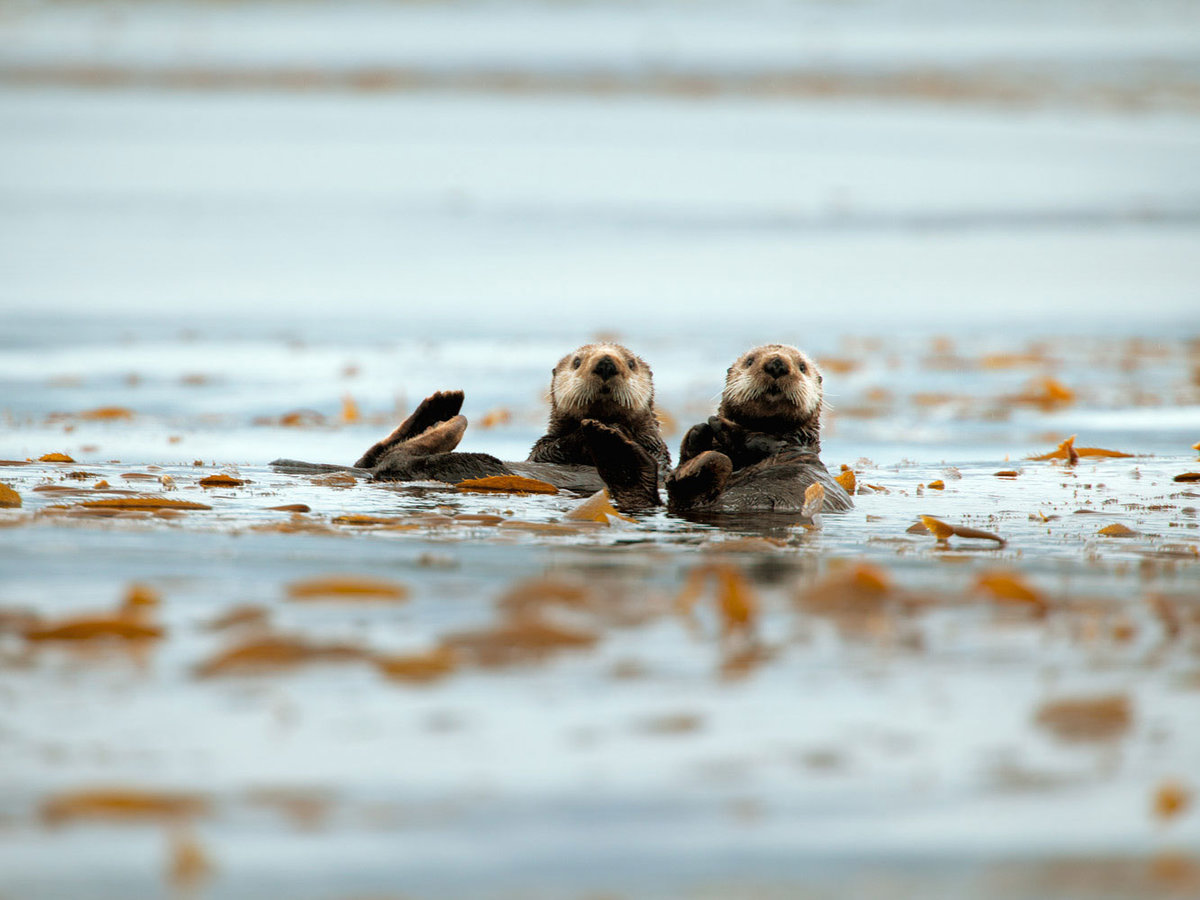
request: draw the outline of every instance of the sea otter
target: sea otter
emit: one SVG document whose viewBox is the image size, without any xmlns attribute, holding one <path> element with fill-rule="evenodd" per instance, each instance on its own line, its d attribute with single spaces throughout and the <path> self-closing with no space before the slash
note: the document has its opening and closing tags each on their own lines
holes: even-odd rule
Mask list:
<svg viewBox="0 0 1200 900">
<path fill-rule="evenodd" d="M 508 462 L 487 454 L 453 452 L 466 430 L 468 420 L 459 413 L 463 400 L 463 391 L 440 391 L 425 399 L 391 434 L 368 449 L 353 467 L 321 466 L 289 460 L 276 460 L 271 465 L 288 472 L 349 471 L 369 475 L 375 480 L 431 480 L 456 483 L 460 480 L 498 475 L 520 475 L 539 479 L 568 490 L 591 493 L 604 486 L 594 467 L 591 452 L 579 428 L 583 420 L 599 422 L 646 453 L 652 461 L 656 483 L 660 464 L 664 473 L 670 468 L 670 457 L 655 414 L 652 373 L 646 362 L 617 343 L 588 344 L 563 357 L 553 369 L 550 392 L 551 410 L 547 433 L 536 442 L 525 462 Z"/>
<path fill-rule="evenodd" d="M 580 431 L 580 424 L 586 420 L 598 421 L 617 430 L 644 449 L 667 470 L 670 466 L 670 453 L 662 437 L 654 406 L 654 392 L 652 372 L 646 362 L 615 342 L 586 345 L 563 357 L 553 369 L 550 393 L 551 410 L 547 433 L 535 443 L 527 461 L 564 464 L 591 464 L 592 458 Z"/>
<path fill-rule="evenodd" d="M 853 501 L 820 461 L 820 419 L 823 406 L 823 377 L 815 364 L 796 347 L 773 343 L 747 350 L 728 370 L 718 414 L 689 430 L 682 441 L 679 467 L 665 478 L 669 510 L 684 513 L 711 513 L 760 511 L 799 512 L 804 506 L 806 488 L 817 482 L 825 488 L 824 509 L 843 510 L 853 507 Z M 593 460 L 615 500 L 627 511 L 659 505 L 657 479 L 650 476 L 657 462 L 613 429 L 596 420 L 582 425 Z"/>
</svg>

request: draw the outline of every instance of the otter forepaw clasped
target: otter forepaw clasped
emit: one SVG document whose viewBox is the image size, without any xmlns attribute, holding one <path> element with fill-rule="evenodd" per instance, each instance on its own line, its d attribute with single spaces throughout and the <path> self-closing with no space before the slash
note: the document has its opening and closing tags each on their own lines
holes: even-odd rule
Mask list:
<svg viewBox="0 0 1200 900">
<path fill-rule="evenodd" d="M 823 377 L 816 363 L 797 348 L 782 344 L 767 344 L 746 351 L 728 368 L 718 414 L 688 430 L 681 448 L 681 465 L 666 478 L 669 507 L 676 512 L 744 512 L 760 510 L 803 513 L 808 488 L 816 484 L 825 491 L 824 509 L 850 509 L 854 503 L 819 460 L 821 415 L 824 408 Z"/>
<path fill-rule="evenodd" d="M 584 419 L 579 426 L 579 433 L 592 460 L 609 491 L 614 504 L 625 512 L 650 508 L 660 505 L 658 490 L 658 461 L 640 445 L 626 436 L 619 430 L 592 419 Z"/>
</svg>

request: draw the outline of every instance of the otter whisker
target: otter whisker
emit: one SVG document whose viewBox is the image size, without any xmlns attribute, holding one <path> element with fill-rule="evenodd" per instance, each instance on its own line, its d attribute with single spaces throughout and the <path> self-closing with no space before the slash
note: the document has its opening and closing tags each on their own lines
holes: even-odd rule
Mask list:
<svg viewBox="0 0 1200 900">
<path fill-rule="evenodd" d="M 546 434 L 531 450 L 530 461 L 581 464 L 591 464 L 592 458 L 581 451 L 576 431 L 583 420 L 589 419 L 637 435 L 640 444 L 650 449 L 660 465 L 668 465 L 670 457 L 654 415 L 654 395 L 652 374 L 648 365 L 620 344 L 604 342 L 585 345 L 561 359 L 554 369 L 549 426 Z"/>
</svg>

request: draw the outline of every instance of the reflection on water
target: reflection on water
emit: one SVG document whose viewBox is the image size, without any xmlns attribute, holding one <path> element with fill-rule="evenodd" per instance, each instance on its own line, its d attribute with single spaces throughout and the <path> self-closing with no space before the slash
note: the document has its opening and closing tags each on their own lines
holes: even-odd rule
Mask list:
<svg viewBox="0 0 1200 900">
<path fill-rule="evenodd" d="M 1199 756 L 1200 510 L 1200 352 L 1195 10 L 1184 4 L 755 4 L 753 9 L 657 0 L 650 4 L 21 4 L 0 18 L 0 557 L 0 868 L 5 896 L 351 897 L 780 896 L 1183 897 L 1200 892 Z M 549 368 L 566 350 L 603 333 L 650 361 L 669 443 L 713 413 L 728 363 L 750 345 L 786 340 L 813 354 L 826 374 L 825 464 L 856 477 L 855 509 L 810 522 L 765 515 L 688 521 L 656 509 L 627 522 L 569 519 L 582 497 L 465 494 L 450 487 L 273 471 L 274 457 L 349 464 L 432 390 L 463 388 L 470 427 L 461 448 L 521 460 L 546 425 Z M 935 538 L 921 517 L 1003 538 Z"/>
<path fill-rule="evenodd" d="M 1082 880 L 1056 883 L 1059 896 L 1092 896 L 1089 856 L 1115 850 L 1141 858 L 1120 881 L 1139 895 L 1169 895 L 1195 871 L 1176 848 L 1195 846 L 1194 816 L 1155 817 L 1152 798 L 1175 778 L 1187 793 L 1200 738 L 1191 715 L 1196 674 L 1197 492 L 1173 477 L 1197 466 L 1188 454 L 1085 460 L 883 464 L 850 460 L 860 486 L 855 509 L 806 528 L 769 515 L 696 525 L 661 512 L 607 525 L 568 522 L 578 497 L 462 494 L 447 486 L 374 484 L 349 477 L 283 475 L 265 467 L 100 463 L 101 449 L 78 463 L 15 463 L 2 470 L 23 504 L 3 512 L 3 651 L 8 680 L 6 869 L 30 892 L 64 853 L 76 861 L 50 880 L 70 892 L 105 868 L 97 896 L 147 892 L 188 853 L 158 843 L 165 830 L 208 863 L 197 877 L 225 896 L 252 896 L 263 878 L 281 890 L 340 894 L 387 889 L 400 874 L 417 894 L 473 896 L 598 888 L 641 895 L 649 884 L 669 895 L 728 890 L 729 879 L 784 888 L 814 878 L 838 892 L 856 885 L 861 860 L 926 891 L 950 884 L 994 897 L 1041 890 L 1047 876 L 1026 860 L 1055 856 Z M 58 420 L 53 447 L 153 433 L 145 421 L 111 423 L 78 437 Z M 920 515 L 998 532 L 1007 544 L 914 532 Z M 198 509 L 123 510 L 84 504 L 151 494 L 203 506 Z M 306 431 L 208 423 L 201 429 L 297 442 Z M 266 791 L 300 799 L 303 817 L 265 815 L 257 799 Z M 354 578 L 320 596 L 297 601 L 299 585 L 335 572 Z M 83 624 L 124 638 L 31 641 Z M 42 440 L 48 425 L 8 423 L 6 441 Z M 148 585 L 149 605 L 120 608 L 132 580 Z M 236 474 L 239 486 L 201 487 L 217 469 Z M 961 826 L 986 810 L 986 837 Z M 37 809 L 55 809 L 52 832 L 38 823 Z M 1129 537 L 1105 537 L 1109 525 L 1124 524 Z"/>
</svg>

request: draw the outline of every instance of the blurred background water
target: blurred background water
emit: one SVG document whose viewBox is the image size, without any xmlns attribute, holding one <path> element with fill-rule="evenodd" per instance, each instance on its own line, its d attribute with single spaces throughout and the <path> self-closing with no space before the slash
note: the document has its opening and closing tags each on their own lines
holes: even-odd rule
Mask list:
<svg viewBox="0 0 1200 900">
<path fill-rule="evenodd" d="M 45 792 L 119 780 L 212 790 L 225 812 L 201 834 L 218 860 L 214 896 L 338 896 L 410 886 L 422 896 L 583 896 L 594 888 L 641 896 L 744 896 L 747 888 L 816 895 L 1189 896 L 1196 883 L 1197 815 L 1172 832 L 1145 814 L 1146 798 L 1163 777 L 1195 773 L 1194 652 L 1147 649 L 1157 623 L 1139 603 L 1145 591 L 1197 595 L 1196 568 L 1162 543 L 1194 523 L 1194 501 L 1167 491 L 1200 433 L 1200 8 L 1189 1 L 746 0 L 560 0 L 3 2 L 0 12 L 0 458 L 22 460 L 60 449 L 112 481 L 129 465 L 166 467 L 186 487 L 191 461 L 241 465 L 265 496 L 309 502 L 320 512 L 426 512 L 440 501 L 360 486 L 337 497 L 263 468 L 278 455 L 348 463 L 430 390 L 465 388 L 469 448 L 521 459 L 544 425 L 549 368 L 567 350 L 599 335 L 619 338 L 650 361 L 676 446 L 682 429 L 712 412 L 728 362 L 755 342 L 793 342 L 822 360 L 830 402 L 825 460 L 856 465 L 893 487 L 812 539 L 793 536 L 787 564 L 746 556 L 788 657 L 739 691 L 711 679 L 712 648 L 659 624 L 574 667 L 458 679 L 425 692 L 379 686 L 357 671 L 219 691 L 189 678 L 211 641 L 195 631 L 228 600 L 264 601 L 294 626 L 382 642 L 476 622 L 507 581 L 550 571 L 632 593 L 675 590 L 690 558 L 655 554 L 706 538 L 658 516 L 628 540 L 663 546 L 624 556 L 554 542 L 361 537 L 249 534 L 263 501 L 231 497 L 210 526 L 75 528 L 50 519 L 0 531 L 0 600 L 44 612 L 110 604 L 129 580 L 147 577 L 167 593 L 172 638 L 152 674 L 26 661 L 5 693 L 8 802 L 0 808 L 15 896 L 149 895 L 159 888 L 159 832 L 86 828 L 42 834 L 32 814 Z M 1109 654 L 1082 642 L 1078 621 L 998 630 L 976 611 L 941 610 L 917 628 L 928 654 L 904 656 L 910 622 L 869 651 L 792 614 L 781 585 L 835 557 L 901 565 L 916 584 L 963 592 L 967 573 L 878 534 L 928 510 L 916 489 L 954 470 L 972 485 L 937 502 L 958 516 L 999 510 L 1017 546 L 1004 558 L 1074 602 L 1101 594 L 1146 636 Z M 1067 508 L 1083 487 L 1052 468 L 998 484 L 991 472 L 1076 432 L 1083 443 L 1154 456 L 1084 473 L 1150 539 L 1115 551 Z M 1129 742 L 1079 750 L 1038 744 L 1029 710 L 1056 688 L 1128 691 L 1140 713 Z M 403 578 L 418 602 L 396 614 L 283 613 L 279 583 L 297 574 L 347 568 Z M 231 798 L 273 779 L 287 787 L 335 794 L 333 826 L 303 837 L 265 825 Z M 629 737 L 629 725 L 685 707 L 705 722 L 697 737 Z M 57 469 L 11 469 L 30 510 L 51 505 Z M 1123 859 L 1182 849 L 1163 879 Z M 639 657 L 651 675 L 626 683 L 607 676 L 626 657 Z M 517 513 L 547 519 L 566 509 L 523 501 Z M 1065 513 L 1057 526 L 1027 518 L 1034 508 Z M 79 417 L 112 406 L 133 418 Z"/>
</svg>

